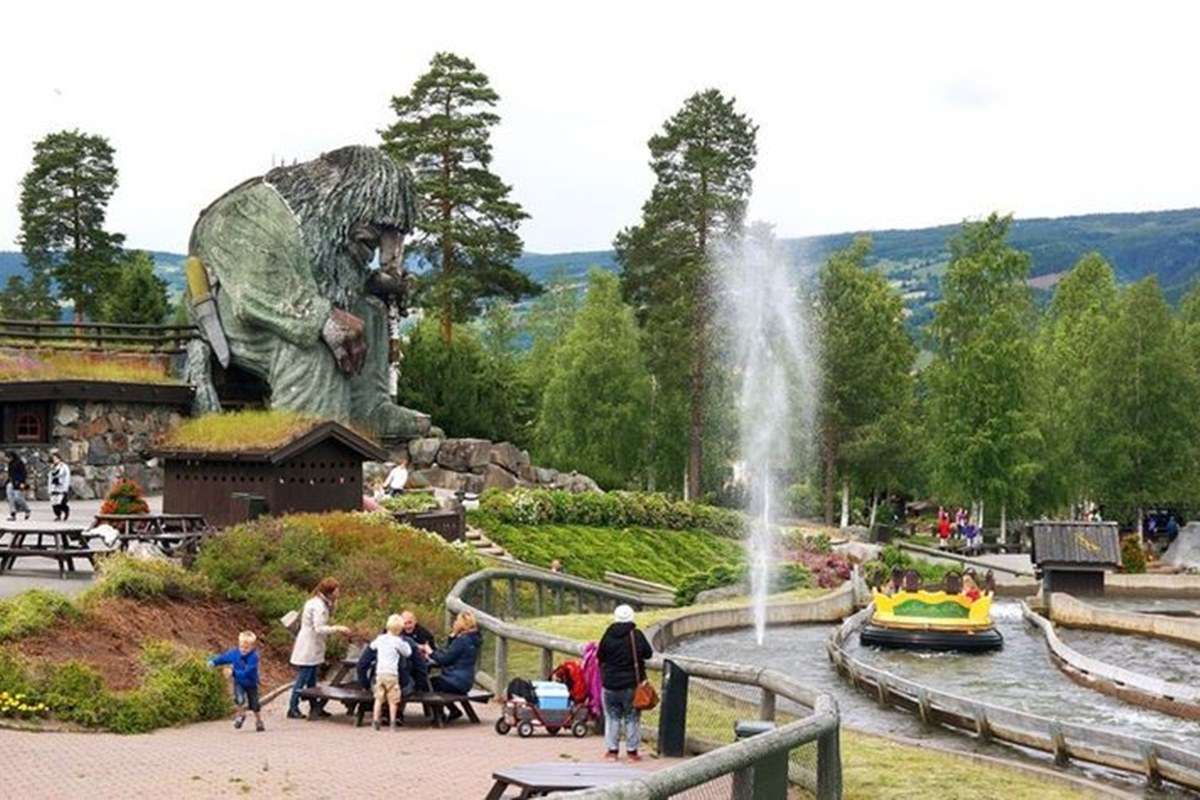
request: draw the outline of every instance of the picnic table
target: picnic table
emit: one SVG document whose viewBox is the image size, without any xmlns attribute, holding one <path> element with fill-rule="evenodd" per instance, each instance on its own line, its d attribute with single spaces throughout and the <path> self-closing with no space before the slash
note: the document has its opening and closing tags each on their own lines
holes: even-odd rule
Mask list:
<svg viewBox="0 0 1200 800">
<path fill-rule="evenodd" d="M 94 518 L 94 525 L 108 525 L 117 530 L 120 535 L 118 540 L 120 549 L 126 550 L 131 542 L 148 542 L 156 545 L 169 557 L 182 554 L 190 556 L 196 553 L 202 540 L 214 531 L 201 514 L 97 514 Z"/>
<path fill-rule="evenodd" d="M 0 573 L 11 570 L 19 558 L 45 558 L 54 560 L 58 563 L 59 577 L 64 578 L 66 571 L 75 572 L 75 559 L 84 559 L 93 564 L 96 551 L 92 550 L 82 527 L 64 526 L 26 526 L 21 527 L 11 526 L 0 526 Z"/>
<path fill-rule="evenodd" d="M 494 784 L 485 800 L 499 800 L 511 785 L 522 789 L 517 798 L 528 798 L 546 795 L 555 792 L 573 791 L 607 786 L 644 777 L 645 773 L 641 770 L 619 764 L 605 763 L 572 763 L 550 762 L 524 765 L 498 770 L 493 773 Z"/>
</svg>

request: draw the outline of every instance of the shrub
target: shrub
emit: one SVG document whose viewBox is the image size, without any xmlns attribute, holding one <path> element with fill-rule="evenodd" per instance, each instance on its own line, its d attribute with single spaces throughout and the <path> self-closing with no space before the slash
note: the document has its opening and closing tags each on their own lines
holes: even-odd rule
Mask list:
<svg viewBox="0 0 1200 800">
<path fill-rule="evenodd" d="M 0 601 L 0 641 L 15 639 L 33 634 L 52 626 L 61 618 L 76 618 L 80 614 L 68 598 L 58 593 L 39 589 L 33 589 Z"/>
<path fill-rule="evenodd" d="M 88 599 L 102 597 L 120 597 L 141 600 L 151 600 L 163 597 L 178 600 L 191 600 L 205 598 L 210 592 L 208 581 L 200 574 L 189 571 L 169 561 L 158 559 L 143 559 L 122 553 L 115 553 L 102 558 L 98 564 L 98 577 L 95 584 L 86 595 Z"/>
<path fill-rule="evenodd" d="M 128 479 L 121 479 L 111 489 L 100 509 L 100 514 L 149 514 L 149 506 L 145 499 L 143 490 L 135 481 Z"/>
<path fill-rule="evenodd" d="M 1121 539 L 1121 548 L 1122 568 L 1125 573 L 1144 573 L 1146 569 L 1146 554 L 1138 535 L 1131 535 Z"/>
<path fill-rule="evenodd" d="M 950 565 L 938 564 L 913 557 L 895 545 L 887 545 L 880 554 L 879 560 L 883 563 L 887 576 L 890 577 L 892 569 L 898 567 L 903 571 L 912 570 L 916 571 L 924 584 L 932 586 L 941 583 L 944 579 L 946 573 L 954 568 Z"/>
<path fill-rule="evenodd" d="M 328 575 L 337 578 L 343 588 L 336 615 L 337 622 L 360 628 L 363 633 L 375 633 L 388 613 L 408 606 L 429 624 L 440 623 L 445 595 L 457 580 L 480 566 L 475 556 L 448 545 L 439 536 L 397 524 L 388 514 L 336 513 L 297 515 L 259 520 L 234 527 L 204 544 L 195 566 L 217 593 L 229 599 L 248 603 L 263 619 L 271 620 L 301 606 L 320 579 Z"/>
<path fill-rule="evenodd" d="M 792 516 L 802 518 L 813 518 L 821 515 L 821 496 L 819 491 L 809 483 L 803 482 L 789 486 L 786 492 L 786 500 L 789 512 Z"/>
<path fill-rule="evenodd" d="M 33 684 L 25 668 L 24 663 L 16 652 L 7 648 L 0 648 L 0 691 L 11 694 L 31 692 Z"/>
<path fill-rule="evenodd" d="M 675 599 L 678 605 L 690 605 L 694 603 L 698 594 L 704 591 L 742 583 L 749 584 L 749 567 L 745 564 L 733 566 L 726 564 L 719 564 L 706 571 L 694 573 L 684 579 L 676 590 Z M 787 563 L 777 565 L 772 569 L 769 591 L 780 592 L 812 586 L 812 574 L 803 564 Z"/>
<path fill-rule="evenodd" d="M 501 522 L 518 525 L 571 524 L 617 527 L 634 526 L 673 530 L 702 530 L 728 537 L 741 537 L 743 530 L 743 518 L 740 513 L 702 504 L 673 500 L 662 494 L 618 491 L 603 493 L 572 493 L 560 490 L 528 489 L 515 489 L 510 491 L 488 490 L 481 499 L 480 509 Z"/>
<path fill-rule="evenodd" d="M 385 497 L 379 502 L 388 512 L 405 512 L 414 513 L 428 511 L 439 508 L 439 503 L 433 494 L 422 492 L 414 492 Z"/>
</svg>

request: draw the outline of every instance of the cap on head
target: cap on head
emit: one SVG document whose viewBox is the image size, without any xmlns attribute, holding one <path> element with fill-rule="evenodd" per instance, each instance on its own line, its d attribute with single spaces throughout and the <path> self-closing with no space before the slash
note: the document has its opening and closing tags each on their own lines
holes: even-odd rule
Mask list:
<svg viewBox="0 0 1200 800">
<path fill-rule="evenodd" d="M 618 623 L 628 623 L 634 621 L 634 611 L 628 604 L 623 604 L 615 607 L 613 614 L 614 621 Z"/>
</svg>

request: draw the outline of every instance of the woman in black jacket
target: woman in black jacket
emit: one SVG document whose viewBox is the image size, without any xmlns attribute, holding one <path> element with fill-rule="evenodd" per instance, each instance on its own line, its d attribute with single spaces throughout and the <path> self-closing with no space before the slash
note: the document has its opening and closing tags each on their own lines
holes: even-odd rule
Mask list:
<svg viewBox="0 0 1200 800">
<path fill-rule="evenodd" d="M 614 621 L 605 631 L 598 646 L 598 660 L 600 665 L 603 690 L 602 698 L 605 716 L 605 728 L 606 760 L 618 760 L 621 729 L 625 731 L 627 757 L 634 763 L 641 760 L 638 750 L 640 742 L 640 711 L 632 707 L 636 686 L 645 678 L 645 660 L 652 657 L 654 651 L 645 636 L 636 626 L 632 607 L 620 604 L 614 611 Z"/>
<path fill-rule="evenodd" d="M 30 519 L 30 508 L 24 495 L 28 481 L 27 467 L 15 451 L 7 451 L 7 479 L 5 484 L 6 498 L 9 508 L 9 521 L 16 521 L 18 511 L 23 511 L 25 520 Z"/>
</svg>

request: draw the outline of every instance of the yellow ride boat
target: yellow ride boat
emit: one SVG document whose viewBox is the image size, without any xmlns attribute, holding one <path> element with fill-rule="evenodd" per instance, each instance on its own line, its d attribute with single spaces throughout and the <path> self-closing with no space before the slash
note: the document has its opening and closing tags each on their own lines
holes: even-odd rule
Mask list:
<svg viewBox="0 0 1200 800">
<path fill-rule="evenodd" d="M 993 593 L 986 592 L 973 601 L 963 594 L 923 590 L 910 591 L 901 589 L 890 595 L 877 590 L 873 592 L 874 613 L 860 633 L 860 643 L 870 646 L 932 650 L 954 650 L 972 652 L 996 650 L 1003 646 L 1003 635 L 994 627 L 990 615 Z"/>
</svg>

